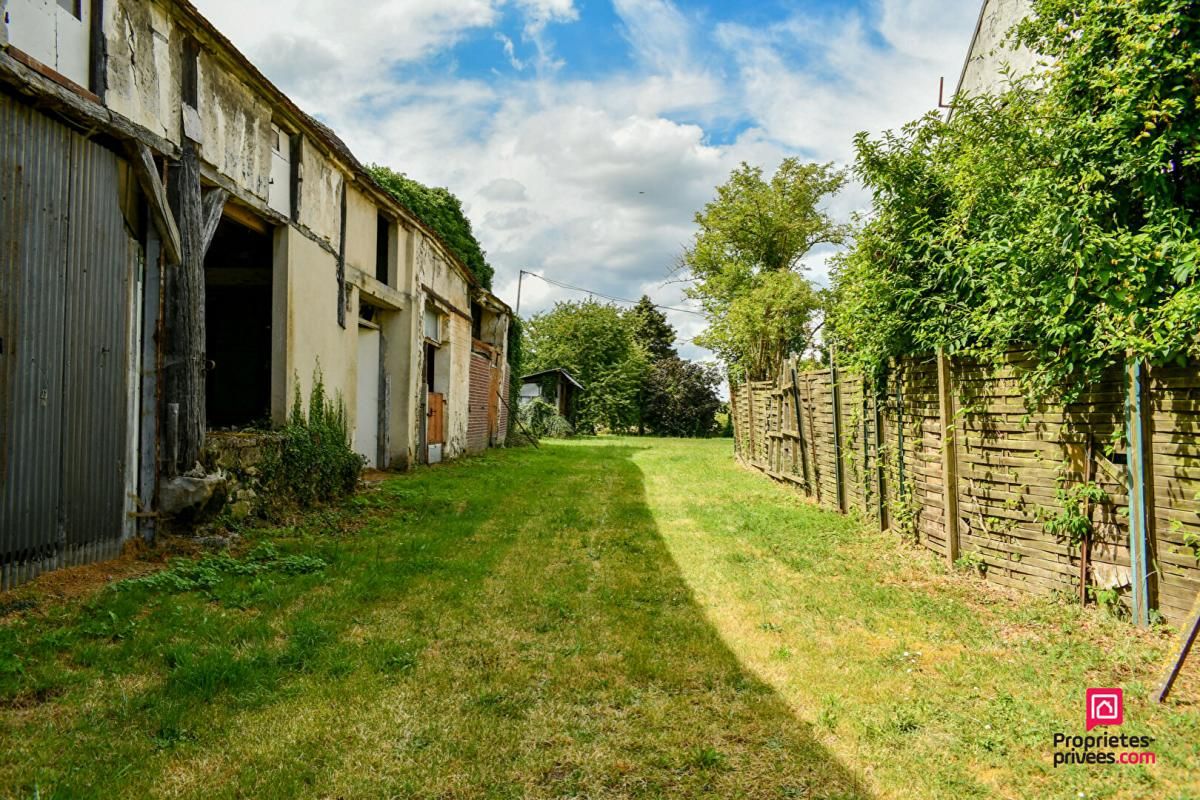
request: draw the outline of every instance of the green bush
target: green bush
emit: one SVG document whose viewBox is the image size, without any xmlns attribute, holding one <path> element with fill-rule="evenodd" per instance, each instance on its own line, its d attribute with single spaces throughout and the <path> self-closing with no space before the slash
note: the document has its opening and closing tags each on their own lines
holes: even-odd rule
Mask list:
<svg viewBox="0 0 1200 800">
<path fill-rule="evenodd" d="M 319 371 L 315 376 L 306 414 L 298 385 L 288 423 L 282 430 L 282 442 L 278 454 L 270 457 L 264 466 L 264 484 L 275 502 L 290 502 L 305 507 L 332 501 L 351 494 L 355 489 L 365 461 L 351 447 L 345 407 L 341 399 L 328 398 Z"/>
<path fill-rule="evenodd" d="M 536 398 L 528 402 L 522 403 L 519 409 L 519 418 L 527 431 L 538 438 L 565 438 L 574 434 L 574 430 L 568 421 L 558 413 L 555 407 L 540 398 Z"/>
</svg>

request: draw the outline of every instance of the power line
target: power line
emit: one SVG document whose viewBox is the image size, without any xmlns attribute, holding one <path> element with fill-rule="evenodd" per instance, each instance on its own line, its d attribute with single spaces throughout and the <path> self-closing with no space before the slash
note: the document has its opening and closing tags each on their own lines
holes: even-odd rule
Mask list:
<svg viewBox="0 0 1200 800">
<path fill-rule="evenodd" d="M 528 275 L 559 287 L 588 294 L 614 302 L 636 305 L 640 302 L 623 298 L 614 297 L 600 292 L 568 284 L 531 272 L 522 270 L 520 275 Z M 701 316 L 707 316 L 704 312 L 681 308 L 654 304 L 653 308 Z"/>
</svg>

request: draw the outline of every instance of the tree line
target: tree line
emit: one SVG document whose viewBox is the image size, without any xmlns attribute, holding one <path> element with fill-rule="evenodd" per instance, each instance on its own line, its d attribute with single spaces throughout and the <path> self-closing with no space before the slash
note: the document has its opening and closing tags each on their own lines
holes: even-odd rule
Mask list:
<svg viewBox="0 0 1200 800">
<path fill-rule="evenodd" d="M 696 218 L 699 230 L 681 262 L 712 325 L 699 341 L 720 353 L 734 379 L 771 377 L 784 355 L 795 352 L 822 358 L 819 341 L 837 343 L 839 363 L 872 375 L 894 357 L 942 350 L 995 362 L 1013 348 L 1032 348 L 1037 364 L 1022 374 L 1027 395 L 1073 394 L 1128 357 L 1162 364 L 1200 358 L 1200 185 L 1195 178 L 1200 152 L 1200 17 L 1188 0 L 1033 0 L 1032 14 L 1011 32 L 1009 41 L 1043 56 L 1044 64 L 1030 76 L 1009 75 L 1002 89 L 989 95 L 955 97 L 950 117 L 935 113 L 877 137 L 859 133 L 850 171 L 788 159 L 769 180 L 758 168 L 742 165 Z M 822 211 L 851 175 L 872 193 L 871 211 L 844 224 Z M 804 264 L 819 245 L 845 246 L 832 260 L 832 286 L 823 290 L 813 286 Z"/>
<path fill-rule="evenodd" d="M 594 301 L 560 302 L 550 311 L 533 317 L 524 324 L 524 370 L 529 373 L 563 367 L 584 385 L 576 410 L 576 431 L 588 433 L 605 431 L 688 437 L 708 436 L 718 432 L 717 414 L 724 407 L 716 392 L 722 378 L 718 368 L 681 359 L 676 347 L 677 332 L 651 300 L 644 296 L 635 307 L 626 310 L 612 304 Z"/>
</svg>

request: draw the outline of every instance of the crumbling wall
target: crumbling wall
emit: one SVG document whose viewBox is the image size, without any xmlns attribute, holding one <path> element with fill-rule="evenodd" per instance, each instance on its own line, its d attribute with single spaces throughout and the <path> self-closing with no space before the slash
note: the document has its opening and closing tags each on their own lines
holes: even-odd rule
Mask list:
<svg viewBox="0 0 1200 800">
<path fill-rule="evenodd" d="M 177 27 L 163 4 L 152 0 L 109 0 L 104 5 L 103 29 L 107 48 L 107 87 L 105 101 L 110 109 L 177 145 L 181 140 L 180 125 L 182 57 L 182 39 L 177 32 Z"/>
<path fill-rule="evenodd" d="M 373 279 L 376 274 L 378 208 L 363 192 L 348 186 L 347 195 L 347 238 L 346 255 L 347 265 L 358 269 Z"/>
<path fill-rule="evenodd" d="M 303 179 L 300 185 L 300 223 L 336 249 L 340 238 L 342 175 L 311 141 L 305 136 L 301 153 Z"/>
<path fill-rule="evenodd" d="M 226 512 L 235 519 L 243 519 L 259 513 L 263 509 L 264 497 L 263 474 L 266 463 L 272 458 L 279 458 L 282 442 L 282 435 L 271 432 L 220 432 L 207 435 L 202 463 L 208 472 L 224 475 L 227 481 L 227 499 Z"/>
<path fill-rule="evenodd" d="M 202 158 L 235 183 L 265 203 L 268 197 L 271 162 L 270 138 L 272 115 L 271 106 L 209 53 L 201 52 L 199 60 L 199 113 L 202 121 L 203 139 L 201 152 Z"/>
</svg>

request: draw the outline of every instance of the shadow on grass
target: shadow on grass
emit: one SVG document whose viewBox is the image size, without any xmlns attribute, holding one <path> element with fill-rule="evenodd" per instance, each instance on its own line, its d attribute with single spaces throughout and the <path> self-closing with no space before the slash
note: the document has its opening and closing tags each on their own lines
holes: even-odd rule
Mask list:
<svg viewBox="0 0 1200 800">
<path fill-rule="evenodd" d="M 329 565 L 320 573 L 239 575 L 199 591 L 114 591 L 53 617 L 25 618 L 0 630 L 0 784 L 40 797 L 139 796 L 166 793 L 164 776 L 204 776 L 171 791 L 183 796 L 642 797 L 868 798 L 868 793 L 766 684 L 746 672 L 707 620 L 654 525 L 642 474 L 630 444 L 598 440 L 498 453 L 389 480 L 378 492 L 358 498 L 341 513 L 370 518 L 362 532 L 350 537 L 275 535 L 280 550 L 317 556 Z M 214 774 L 205 760 L 214 756 L 225 766 Z"/>
</svg>

